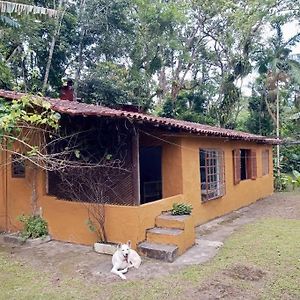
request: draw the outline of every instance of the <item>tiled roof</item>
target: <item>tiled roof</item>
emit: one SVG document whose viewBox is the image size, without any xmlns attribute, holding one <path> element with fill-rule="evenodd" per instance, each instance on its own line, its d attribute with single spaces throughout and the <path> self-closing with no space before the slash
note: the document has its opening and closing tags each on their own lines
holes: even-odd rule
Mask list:
<svg viewBox="0 0 300 300">
<path fill-rule="evenodd" d="M 264 136 L 256 135 L 239 131 L 231 130 L 202 124 L 179 120 L 154 116 L 142 113 L 123 111 L 125 110 L 119 110 L 97 105 L 86 104 L 75 101 L 70 101 L 45 97 L 42 98 L 52 104 L 52 109 L 60 113 L 74 116 L 76 115 L 89 116 L 93 116 L 130 119 L 133 122 L 137 121 L 141 123 L 146 123 L 161 126 L 165 128 L 175 128 L 180 129 L 183 131 L 201 135 L 222 137 L 240 140 L 252 141 L 270 144 L 276 144 L 280 142 L 278 139 L 272 138 L 268 138 Z M 8 99 L 19 99 L 27 94 L 16 92 L 1 90 L 0 88 L 0 97 Z"/>
</svg>

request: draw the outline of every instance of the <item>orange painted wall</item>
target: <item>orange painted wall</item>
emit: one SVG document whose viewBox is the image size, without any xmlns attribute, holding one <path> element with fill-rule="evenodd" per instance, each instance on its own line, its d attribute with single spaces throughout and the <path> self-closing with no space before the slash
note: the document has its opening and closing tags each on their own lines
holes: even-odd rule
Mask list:
<svg viewBox="0 0 300 300">
<path fill-rule="evenodd" d="M 180 194 L 182 193 L 182 170 L 181 139 L 174 137 L 166 137 L 162 135 L 158 135 L 158 138 L 151 135 L 147 135 L 142 133 L 140 136 L 140 146 L 162 146 L 162 190 L 163 198 L 165 198 Z"/>
<path fill-rule="evenodd" d="M 30 180 L 32 177 L 32 170 L 27 163 L 26 165 L 25 178 L 12 178 L 11 162 L 10 155 L 6 152 L 0 151 L 0 158 L 1 162 L 0 169 L 0 214 L 4 213 L 4 217 L 0 217 L 0 230 L 5 231 L 17 231 L 22 228 L 22 224 L 17 220 L 20 215 L 25 214 L 31 214 L 32 210 L 31 202 L 32 190 L 32 181 Z M 17 144 L 14 146 L 16 151 L 19 151 Z"/>
<path fill-rule="evenodd" d="M 42 216 L 47 220 L 50 234 L 54 239 L 64 241 L 89 245 L 97 241 L 96 234 L 88 230 L 87 222 L 88 218 L 88 210 L 85 204 L 74 202 L 59 200 L 54 197 L 46 195 L 45 185 L 46 186 L 45 175 L 40 171 L 38 177 L 37 191 L 38 193 L 38 207 Z M 106 211 L 106 221 L 105 225 L 108 241 L 115 242 L 125 242 L 130 239 L 134 247 L 141 241 L 145 239 L 146 229 L 154 226 L 155 218 L 163 211 L 169 210 L 174 202 L 183 202 L 183 197 L 181 194 L 158 201 L 140 206 L 124 206 L 108 205 L 105 207 Z M 32 175 L 32 171 L 28 165 L 26 168 L 26 178 L 12 178 L 10 165 L 8 171 L 7 197 L 8 201 L 8 223 L 5 222 L 5 218 L 0 218 L 0 226 L 1 230 L 10 231 L 17 231 L 21 229 L 23 225 L 16 219 L 23 214 L 31 214 L 32 208 L 31 203 Z M 1 213 L 5 216 L 4 206 L 4 197 L 1 196 L 0 208 Z M 4 169 L 1 168 L 0 181 L 2 184 L 4 177 Z"/>
<path fill-rule="evenodd" d="M 185 200 L 193 205 L 193 213 L 195 224 L 200 224 L 217 217 L 249 204 L 261 198 L 273 193 L 273 174 L 271 169 L 269 174 L 262 177 L 262 164 L 261 153 L 263 149 L 270 149 L 270 166 L 272 166 L 272 147 L 268 145 L 261 145 L 253 143 L 237 141 L 227 141 L 214 138 L 195 138 L 188 137 L 182 139 L 182 155 L 183 177 L 183 192 Z M 226 193 L 223 197 L 203 203 L 201 202 L 200 193 L 199 151 L 200 148 L 221 149 L 224 151 Z M 232 150 L 236 148 L 256 149 L 257 155 L 257 177 L 254 181 L 250 179 L 241 181 L 238 185 L 234 185 L 233 178 L 233 165 Z"/>
<path fill-rule="evenodd" d="M 162 164 L 162 177 L 163 185 L 162 183 L 163 193 L 163 198 L 164 198 L 180 194 L 182 194 L 183 188 L 182 158 L 181 147 L 181 139 L 177 138 L 169 138 L 167 143 L 163 143 Z"/>
<path fill-rule="evenodd" d="M 5 173 L 6 169 L 5 162 L 5 153 L 0 151 L 0 231 L 4 231 L 6 228 L 6 180 Z"/>
<path fill-rule="evenodd" d="M 156 217 L 163 211 L 169 210 L 174 202 L 190 202 L 193 206 L 193 216 L 195 224 L 199 224 L 253 202 L 272 193 L 273 189 L 272 171 L 269 175 L 262 176 L 261 150 L 268 148 L 272 150 L 270 146 L 234 141 L 228 141 L 212 138 L 176 137 L 178 138 L 168 138 L 168 142 L 163 144 L 163 195 L 165 199 L 135 207 L 106 205 L 106 230 L 109 242 L 124 242 L 130 239 L 134 246 L 139 242 L 145 239 L 145 230 L 154 226 Z M 97 240 L 95 234 L 89 231 L 86 223 L 88 216 L 86 206 L 80 203 L 58 200 L 54 197 L 47 196 L 45 190 L 46 183 L 45 176 L 40 172 L 37 186 L 39 201 L 38 205 L 44 218 L 48 221 L 50 233 L 54 239 L 85 244 L 91 244 Z M 225 156 L 226 192 L 224 197 L 204 203 L 200 200 L 199 148 L 220 148 L 224 150 Z M 26 168 L 26 179 L 11 179 L 10 167 L 8 167 L 8 181 L 7 185 L 8 201 L 8 223 L 6 227 L 5 218 L 0 216 L 0 229 L 15 231 L 20 229 L 21 225 L 16 218 L 23 213 L 30 214 L 31 210 L 31 180 L 32 174 L 30 168 Z M 257 164 L 258 178 L 254 180 L 244 180 L 237 185 L 233 185 L 233 173 L 232 152 L 233 148 L 255 148 L 257 152 Z M 4 168 L 0 169 L 0 215 L 5 214 L 5 200 L 3 196 Z M 270 154 L 270 166 L 272 166 L 272 158 Z"/>
<path fill-rule="evenodd" d="M 139 206 L 125 206 L 107 205 L 105 214 L 106 220 L 105 227 L 108 241 L 113 242 L 124 242 L 131 240 L 132 244 L 135 248 L 138 242 L 145 240 L 146 229 L 154 227 L 155 219 L 161 212 L 169 210 L 174 202 L 183 202 L 182 194 L 153 203 L 146 204 Z M 40 202 L 43 217 L 48 221 L 49 231 L 52 237 L 57 240 L 79 243 L 88 245 L 98 241 L 95 233 L 89 231 L 86 222 L 88 219 L 88 212 L 86 206 L 77 202 L 58 200 L 54 197 L 46 196 L 42 196 Z"/>
<path fill-rule="evenodd" d="M 140 206 L 133 207 L 123 206 L 125 207 L 107 205 L 106 210 L 107 208 L 106 215 L 107 221 L 106 225 L 106 229 L 108 236 L 109 241 L 116 242 L 125 242 L 130 239 L 135 248 L 138 242 L 145 240 L 146 234 L 146 229 L 154 227 L 155 223 L 155 217 L 161 214 L 162 211 L 166 211 L 171 209 L 173 203 L 183 201 L 183 195 L 177 195 L 172 197 L 167 198 L 154 202 L 145 204 Z"/>
</svg>

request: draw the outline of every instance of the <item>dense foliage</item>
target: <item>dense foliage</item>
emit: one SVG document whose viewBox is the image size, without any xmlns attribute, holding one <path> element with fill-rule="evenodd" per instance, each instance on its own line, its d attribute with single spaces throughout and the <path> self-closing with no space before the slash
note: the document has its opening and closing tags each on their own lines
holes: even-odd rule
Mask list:
<svg viewBox="0 0 300 300">
<path fill-rule="evenodd" d="M 274 135 L 299 140 L 300 130 L 300 69 L 299 56 L 292 51 L 300 42 L 299 28 L 300 4 L 295 0 L 221 0 L 211 1 L 205 0 L 173 1 L 149 0 L 110 0 L 44 1 L 22 0 L 23 4 L 34 4 L 57 10 L 55 15 L 49 16 L 24 13 L 18 14 L 0 11 L 0 88 L 20 90 L 35 93 L 41 92 L 50 96 L 58 96 L 62 82 L 69 77 L 74 78 L 76 96 L 82 101 L 89 103 L 99 103 L 111 106 L 117 103 L 130 103 L 139 105 L 160 115 L 236 129 L 240 129 L 260 134 Z M 287 172 L 299 167 L 299 145 L 282 151 L 283 170 Z M 285 37 L 284 28 L 288 25 L 297 29 Z M 244 93 L 247 86 L 253 91 L 250 96 Z"/>
<path fill-rule="evenodd" d="M 46 221 L 40 216 L 30 215 L 32 216 L 30 216 L 23 215 L 18 218 L 21 223 L 23 223 L 23 229 L 21 233 L 21 234 L 24 239 L 25 240 L 31 238 L 40 238 L 45 237 L 48 233 L 48 225 Z"/>
<path fill-rule="evenodd" d="M 23 150 L 22 155 L 30 157 L 35 155 L 39 147 L 33 143 L 28 134 L 26 135 L 22 134 L 22 131 L 26 130 L 31 132 L 34 137 L 35 128 L 44 128 L 44 130 L 58 130 L 58 122 L 60 118 L 60 114 L 57 113 L 50 108 L 50 104 L 40 98 L 35 98 L 30 96 L 26 96 L 18 100 L 14 100 L 9 102 L 1 98 L 0 99 L 0 150 L 3 149 L 2 141 L 5 139 L 7 147 L 12 148 L 13 143 L 17 142 L 21 145 Z"/>
</svg>

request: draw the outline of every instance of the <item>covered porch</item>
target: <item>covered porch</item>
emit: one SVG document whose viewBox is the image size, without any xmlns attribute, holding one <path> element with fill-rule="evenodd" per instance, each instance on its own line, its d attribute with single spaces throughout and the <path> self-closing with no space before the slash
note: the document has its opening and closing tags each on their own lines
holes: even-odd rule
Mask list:
<svg viewBox="0 0 300 300">
<path fill-rule="evenodd" d="M 105 157 L 118 162 L 117 167 L 109 165 L 102 167 L 72 172 L 66 169 L 61 172 L 48 172 L 46 178 L 46 191 L 47 195 L 56 197 L 61 200 L 96 203 L 86 195 L 98 193 L 104 194 L 96 201 L 107 204 L 137 206 L 182 194 L 182 164 L 180 139 L 175 137 L 166 137 L 164 132 L 150 126 L 132 124 L 124 120 L 75 117 L 71 118 L 68 116 L 62 119 L 62 129 L 74 139 L 74 134 L 79 135 L 75 138 L 85 147 L 79 152 L 83 159 L 88 155 L 93 158 L 93 163 L 102 162 Z M 72 143 L 67 140 L 58 145 L 53 146 L 49 151 L 57 151 Z M 76 184 L 81 184 L 81 190 L 69 190 L 70 182 L 72 187 Z M 101 187 L 96 191 L 92 188 L 96 185 Z"/>
</svg>

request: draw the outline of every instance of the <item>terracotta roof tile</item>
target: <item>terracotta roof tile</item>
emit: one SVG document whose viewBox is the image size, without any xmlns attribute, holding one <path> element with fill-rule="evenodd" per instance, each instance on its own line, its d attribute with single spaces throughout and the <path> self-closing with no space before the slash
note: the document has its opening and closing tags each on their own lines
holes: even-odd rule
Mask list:
<svg viewBox="0 0 300 300">
<path fill-rule="evenodd" d="M 256 135 L 244 132 L 217 127 L 196 123 L 168 118 L 159 117 L 142 113 L 132 112 L 126 112 L 128 111 L 114 109 L 98 105 L 87 104 L 74 101 L 70 101 L 45 97 L 42 98 L 52 104 L 52 109 L 58 112 L 70 115 L 97 116 L 101 117 L 124 118 L 132 120 L 134 122 L 136 120 L 155 125 L 160 125 L 165 127 L 176 128 L 196 134 L 203 135 L 225 137 L 234 139 L 259 142 L 261 143 L 276 144 L 280 143 L 280 140 L 273 138 L 268 138 L 264 136 Z M 8 99 L 19 99 L 27 94 L 16 92 L 1 90 L 0 88 L 0 97 Z"/>
</svg>

